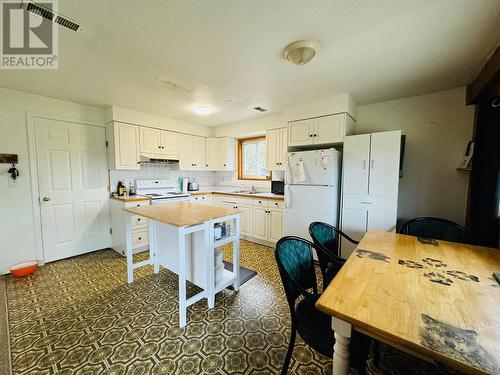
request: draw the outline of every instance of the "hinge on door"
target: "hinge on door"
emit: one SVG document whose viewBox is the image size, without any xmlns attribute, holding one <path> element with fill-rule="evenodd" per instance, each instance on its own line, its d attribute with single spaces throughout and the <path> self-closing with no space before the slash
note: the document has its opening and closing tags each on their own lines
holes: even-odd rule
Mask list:
<svg viewBox="0 0 500 375">
<path fill-rule="evenodd" d="M 112 234 L 112 228 L 109 228 L 109 233 Z"/>
<path fill-rule="evenodd" d="M 109 145 L 108 141 L 105 141 L 106 148 L 110 147 L 109 146 Z"/>
</svg>

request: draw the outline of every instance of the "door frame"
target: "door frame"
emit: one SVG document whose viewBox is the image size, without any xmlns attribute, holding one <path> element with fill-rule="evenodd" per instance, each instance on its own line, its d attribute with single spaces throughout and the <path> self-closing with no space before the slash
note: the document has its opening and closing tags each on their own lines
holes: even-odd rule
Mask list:
<svg viewBox="0 0 500 375">
<path fill-rule="evenodd" d="M 35 131 L 35 119 L 40 118 L 67 122 L 79 125 L 95 126 L 105 128 L 105 124 L 98 123 L 93 121 L 83 120 L 75 118 L 50 114 L 44 113 L 26 111 L 26 121 L 28 141 L 28 157 L 29 171 L 31 183 L 31 194 L 33 214 L 34 240 L 36 261 L 37 259 L 40 265 L 45 264 L 44 246 L 43 244 L 42 225 L 41 210 L 39 198 L 38 159 L 37 161 Z"/>
</svg>

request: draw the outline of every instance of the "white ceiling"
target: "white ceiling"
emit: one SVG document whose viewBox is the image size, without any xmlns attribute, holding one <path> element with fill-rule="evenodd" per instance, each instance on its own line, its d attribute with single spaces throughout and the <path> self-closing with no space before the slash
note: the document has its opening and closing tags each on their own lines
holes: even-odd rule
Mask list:
<svg viewBox="0 0 500 375">
<path fill-rule="evenodd" d="M 24 71 L 0 70 L 0 86 L 93 105 L 115 105 L 200 124 L 219 125 L 265 115 L 251 109 L 258 105 L 270 109 L 266 114 L 281 111 L 290 106 L 342 93 L 351 93 L 360 104 L 407 96 L 460 86 L 470 82 L 500 40 L 500 0 L 250 0 L 178 0 L 162 1 L 140 0 L 59 0 L 59 12 L 81 23 L 82 31 L 77 33 L 63 29 L 59 30 L 59 69 L 55 71 Z M 321 47 L 317 56 L 307 66 L 296 66 L 281 58 L 281 51 L 290 42 L 299 39 L 317 40 Z M 172 80 L 194 91 L 189 92 L 169 90 L 158 84 L 154 77 Z M 214 109 L 213 114 L 203 117 L 191 112 L 196 105 L 207 105 Z"/>
</svg>

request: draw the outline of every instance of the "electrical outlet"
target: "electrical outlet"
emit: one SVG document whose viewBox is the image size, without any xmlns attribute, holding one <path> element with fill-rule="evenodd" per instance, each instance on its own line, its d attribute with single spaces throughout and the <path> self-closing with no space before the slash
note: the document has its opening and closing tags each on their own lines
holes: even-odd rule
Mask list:
<svg viewBox="0 0 500 375">
<path fill-rule="evenodd" d="M 15 179 L 15 180 L 11 178 L 10 177 L 9 175 L 8 182 L 8 186 L 11 187 L 18 187 L 19 185 L 19 180 L 20 182 L 19 178 Z"/>
</svg>

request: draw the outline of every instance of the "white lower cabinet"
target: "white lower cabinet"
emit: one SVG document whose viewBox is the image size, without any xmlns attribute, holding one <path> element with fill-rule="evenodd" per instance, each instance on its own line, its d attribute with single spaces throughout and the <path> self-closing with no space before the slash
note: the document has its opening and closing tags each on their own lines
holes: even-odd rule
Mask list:
<svg viewBox="0 0 500 375">
<path fill-rule="evenodd" d="M 255 207 L 254 210 L 253 234 L 253 237 L 265 241 L 269 239 L 269 222 L 268 209 L 266 208 Z"/>
<path fill-rule="evenodd" d="M 208 204 L 212 203 L 212 196 L 211 194 L 208 194 L 204 195 L 194 195 L 190 197 L 190 202 L 199 203 L 203 203 Z"/>
<path fill-rule="evenodd" d="M 269 209 L 269 238 L 270 242 L 277 242 L 283 235 L 283 211 L 279 210 L 273 210 Z"/>
<path fill-rule="evenodd" d="M 130 207 L 138 207 L 150 204 L 149 200 L 136 201 L 132 202 L 125 202 L 111 198 L 110 211 L 111 239 L 111 247 L 122 255 L 125 255 L 126 247 L 126 225 L 125 220 L 126 214 L 123 208 Z M 144 217 L 136 215 L 133 215 L 131 219 L 132 244 L 133 254 L 146 250 L 149 244 L 149 236 L 148 219 Z"/>
</svg>

